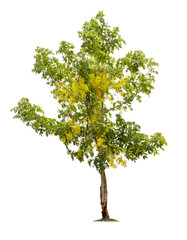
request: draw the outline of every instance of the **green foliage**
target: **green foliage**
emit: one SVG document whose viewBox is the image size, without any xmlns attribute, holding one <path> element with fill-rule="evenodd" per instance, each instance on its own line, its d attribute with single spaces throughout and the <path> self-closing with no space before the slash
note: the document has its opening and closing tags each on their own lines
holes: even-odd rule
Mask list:
<svg viewBox="0 0 187 240">
<path fill-rule="evenodd" d="M 45 117 L 43 110 L 39 106 L 30 104 L 28 98 L 22 98 L 16 107 L 11 110 L 15 113 L 14 118 L 18 118 L 32 128 L 41 135 L 45 134 L 58 136 L 60 140 L 64 143 L 67 149 L 67 153 L 71 155 L 72 159 L 76 158 L 81 162 L 87 159 L 89 165 L 95 167 L 100 173 L 110 166 L 116 168 L 118 164 L 126 167 L 127 160 L 135 161 L 141 157 L 145 159 L 150 154 L 155 155 L 159 153 L 159 149 L 163 150 L 163 146 L 167 144 L 161 133 L 155 133 L 152 137 L 140 132 L 141 127 L 134 122 L 126 122 L 120 114 L 120 111 L 126 111 L 128 108 L 132 110 L 132 103 L 136 100 L 140 102 L 143 94 L 150 95 L 155 81 L 156 67 L 159 65 L 151 58 L 146 58 L 145 54 L 139 50 L 127 53 L 123 58 L 115 59 L 113 56 L 114 51 L 120 49 L 125 42 L 120 35 L 118 27 L 111 28 L 105 20 L 102 10 L 93 18 L 89 22 L 85 22 L 81 31 L 77 32 L 82 41 L 82 44 L 79 52 L 75 53 L 73 44 L 63 41 L 61 42 L 58 50 L 54 53 L 48 49 L 37 47 L 36 50 L 33 72 L 40 74 L 52 88 L 51 92 L 53 96 L 60 104 L 60 108 L 58 111 L 58 120 Z M 112 117 L 112 112 L 116 116 L 114 121 Z"/>
<path fill-rule="evenodd" d="M 91 56 L 95 57 L 96 60 L 100 62 L 106 62 L 109 54 L 114 52 L 115 49 L 118 49 L 122 47 L 122 43 L 126 44 L 125 43 L 125 42 L 121 37 L 119 33 L 119 28 L 115 26 L 112 30 L 110 27 L 106 21 L 105 21 L 103 12 L 99 12 L 96 16 L 96 17 L 91 19 L 90 22 L 85 22 L 83 26 L 83 30 L 78 32 L 79 36 L 83 42 L 82 46 L 81 46 L 85 53 L 87 53 Z"/>
</svg>

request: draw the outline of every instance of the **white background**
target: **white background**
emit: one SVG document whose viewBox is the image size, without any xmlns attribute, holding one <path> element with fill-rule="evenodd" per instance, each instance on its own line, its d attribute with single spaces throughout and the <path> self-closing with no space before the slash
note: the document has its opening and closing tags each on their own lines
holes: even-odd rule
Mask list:
<svg viewBox="0 0 187 240">
<path fill-rule="evenodd" d="M 93 1 L 79 0 L 44 1 L 40 0 L 25 1 L 21 0 L 13 1 L 6 0 L 0 3 L 0 42 L 0 108 L 0 135 L 0 240 L 18 240 L 101 239 L 142 239 L 146 240 L 187 239 L 186 227 L 187 223 L 186 190 L 187 178 L 186 174 L 187 162 L 186 151 L 187 147 L 186 128 L 187 117 L 186 110 L 186 69 L 187 59 L 186 12 L 185 1 L 118 0 L 112 1 L 97 0 Z M 50 93 L 50 89 L 40 77 L 30 72 L 34 62 L 34 50 L 37 46 L 44 47 L 54 50 L 58 50 L 58 44 L 63 40 L 71 42 L 78 47 L 80 43 L 77 33 L 81 28 L 84 22 L 95 16 L 99 10 L 103 10 L 107 20 L 111 26 L 119 26 L 122 37 L 126 40 L 127 44 L 121 52 L 121 56 L 130 50 L 140 49 L 145 52 L 147 57 L 152 57 L 160 64 L 154 90 L 150 98 L 145 96 L 142 103 L 134 104 L 134 111 L 126 113 L 126 120 L 132 120 L 141 125 L 144 133 L 162 132 L 168 143 L 166 150 L 155 157 L 150 156 L 147 160 L 139 160 L 135 163 L 128 161 L 128 168 L 107 169 L 109 199 L 108 206 L 110 217 L 118 219 L 120 223 L 93 223 L 92 221 L 101 217 L 100 201 L 99 197 L 100 179 L 99 175 L 94 168 L 90 168 L 87 163 L 72 162 L 61 142 L 55 137 L 41 137 L 18 120 L 13 120 L 13 115 L 10 111 L 22 97 L 28 97 L 31 103 L 39 104 L 44 110 L 47 116 L 55 118 L 58 106 Z"/>
</svg>

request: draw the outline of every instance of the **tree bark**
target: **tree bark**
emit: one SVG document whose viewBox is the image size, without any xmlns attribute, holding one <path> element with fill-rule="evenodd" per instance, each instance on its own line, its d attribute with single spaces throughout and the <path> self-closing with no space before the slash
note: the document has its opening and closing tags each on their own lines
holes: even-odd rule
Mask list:
<svg viewBox="0 0 187 240">
<path fill-rule="evenodd" d="M 109 215 L 107 207 L 108 194 L 107 189 L 107 182 L 105 173 L 104 171 L 99 175 L 101 176 L 101 180 L 100 193 L 101 206 L 102 212 L 101 210 L 102 215 L 102 219 L 109 219 Z"/>
</svg>

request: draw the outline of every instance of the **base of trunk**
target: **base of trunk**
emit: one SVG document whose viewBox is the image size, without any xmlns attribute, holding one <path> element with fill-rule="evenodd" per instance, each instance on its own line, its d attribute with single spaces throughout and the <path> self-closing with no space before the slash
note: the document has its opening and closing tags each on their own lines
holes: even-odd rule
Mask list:
<svg viewBox="0 0 187 240">
<path fill-rule="evenodd" d="M 118 220 L 107 218 L 103 218 L 98 220 L 92 221 L 95 222 L 120 222 Z"/>
</svg>

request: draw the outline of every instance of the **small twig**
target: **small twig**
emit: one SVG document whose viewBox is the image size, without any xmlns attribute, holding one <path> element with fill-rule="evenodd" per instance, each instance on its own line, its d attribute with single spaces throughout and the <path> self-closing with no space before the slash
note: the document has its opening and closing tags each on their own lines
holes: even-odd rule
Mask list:
<svg viewBox="0 0 187 240">
<path fill-rule="evenodd" d="M 105 111 L 104 113 L 108 113 L 107 112 L 115 110 L 117 108 L 122 106 L 124 104 L 122 103 L 120 104 Z M 132 100 L 127 102 L 126 104 L 127 104 L 133 101 L 134 99 L 143 89 L 141 89 L 138 91 L 137 92 L 134 96 Z"/>
</svg>

